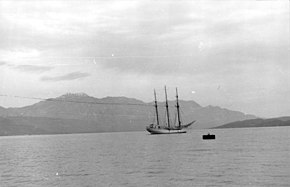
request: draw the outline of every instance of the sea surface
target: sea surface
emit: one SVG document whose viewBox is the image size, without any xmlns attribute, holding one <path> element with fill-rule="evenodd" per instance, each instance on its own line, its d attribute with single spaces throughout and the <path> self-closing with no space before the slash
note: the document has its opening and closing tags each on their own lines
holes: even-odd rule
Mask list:
<svg viewBox="0 0 290 187">
<path fill-rule="evenodd" d="M 58 135 L 13 136 L 5 137 L 0 137 L 0 186 L 25 186 L 29 187 L 50 186 L 68 187 L 79 186 L 188 186 L 283 186 L 290 186 L 290 127 L 269 127 L 267 128 L 221 129 L 199 130 L 190 130 L 187 134 L 164 135 L 150 135 L 146 132 L 134 132 Z M 202 140 L 202 135 L 209 132 L 216 135 L 216 140 Z"/>
</svg>

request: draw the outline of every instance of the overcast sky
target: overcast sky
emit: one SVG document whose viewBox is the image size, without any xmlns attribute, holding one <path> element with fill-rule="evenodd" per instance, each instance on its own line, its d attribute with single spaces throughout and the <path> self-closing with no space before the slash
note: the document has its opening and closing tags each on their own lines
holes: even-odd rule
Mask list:
<svg viewBox="0 0 290 187">
<path fill-rule="evenodd" d="M 94 97 L 119 96 L 131 97 L 148 102 L 153 100 L 153 91 L 155 87 L 161 101 L 164 97 L 163 88 L 167 84 L 169 99 L 174 99 L 175 87 L 179 88 L 180 98 L 184 100 L 194 100 L 203 106 L 212 105 L 239 111 L 264 117 L 272 117 L 286 115 L 290 115 L 290 110 L 289 5 L 289 0 L 271 1 L 209 1 L 131 0 L 107 1 L 79 0 L 45 0 L 41 1 L 35 0 L 0 0 L 0 94 L 15 96 L 48 98 L 56 97 L 68 92 L 84 92 Z M 7 107 L 16 107 L 38 102 L 33 100 L 8 97 L 0 97 L 0 106 Z"/>
</svg>

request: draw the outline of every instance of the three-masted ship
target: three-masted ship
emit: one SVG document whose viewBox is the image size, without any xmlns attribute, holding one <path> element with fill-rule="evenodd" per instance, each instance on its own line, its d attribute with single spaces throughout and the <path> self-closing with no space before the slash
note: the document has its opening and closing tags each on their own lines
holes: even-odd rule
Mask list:
<svg viewBox="0 0 290 187">
<path fill-rule="evenodd" d="M 177 118 L 177 125 L 175 124 L 176 125 L 171 124 L 169 114 L 169 108 L 168 104 L 166 86 L 165 88 L 165 96 L 166 102 L 165 100 L 166 113 L 166 117 L 167 121 L 164 125 L 160 125 L 160 122 L 158 112 L 158 107 L 155 89 L 154 91 L 155 105 L 154 103 L 155 108 L 156 120 L 156 124 L 153 123 L 146 127 L 146 130 L 152 134 L 173 134 L 186 133 L 186 128 L 193 124 L 196 121 L 193 121 L 187 124 L 183 125 L 181 121 L 180 110 L 179 102 L 178 97 L 178 92 L 176 87 L 176 100 Z"/>
</svg>

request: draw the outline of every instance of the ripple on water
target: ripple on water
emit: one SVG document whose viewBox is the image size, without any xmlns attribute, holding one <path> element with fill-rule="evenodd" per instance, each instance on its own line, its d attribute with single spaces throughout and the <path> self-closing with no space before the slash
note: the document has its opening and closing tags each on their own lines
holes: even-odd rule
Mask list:
<svg viewBox="0 0 290 187">
<path fill-rule="evenodd" d="M 216 142 L 189 141 L 195 133 L 179 136 L 147 136 L 142 132 L 95 134 L 23 137 L 5 139 L 0 142 L 2 147 L 6 147 L 0 153 L 1 183 L 5 186 L 60 186 L 64 187 L 77 186 L 236 186 L 240 187 L 247 186 L 286 186 L 290 184 L 290 163 L 289 150 L 289 144 L 280 142 L 290 142 L 289 129 L 289 128 L 263 129 L 244 129 L 218 130 L 224 134 Z"/>
</svg>

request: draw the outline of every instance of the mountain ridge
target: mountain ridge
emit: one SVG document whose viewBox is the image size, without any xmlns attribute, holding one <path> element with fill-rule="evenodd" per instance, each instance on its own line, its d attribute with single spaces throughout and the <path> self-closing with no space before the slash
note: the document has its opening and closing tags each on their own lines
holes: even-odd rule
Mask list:
<svg viewBox="0 0 290 187">
<path fill-rule="evenodd" d="M 90 132 L 105 132 L 128 131 L 143 131 L 147 125 L 153 121 L 155 113 L 154 107 L 154 102 L 147 103 L 133 98 L 122 97 L 113 97 L 95 98 L 84 93 L 76 94 L 68 93 L 55 98 L 50 98 L 28 106 L 16 108 L 9 108 L 0 110 L 0 116 L 7 119 L 10 125 L 16 126 L 7 132 L 7 125 L 3 124 L 5 120 L 0 123 L 0 136 L 5 131 L 5 135 L 11 135 L 15 134 L 16 127 L 31 128 L 28 124 L 34 124 L 34 128 L 41 130 L 31 132 L 33 133 L 56 133 L 58 131 L 50 128 L 61 129 L 62 133 Z M 257 118 L 253 115 L 247 115 L 241 112 L 233 111 L 215 106 L 211 106 L 203 107 L 194 101 L 186 101 L 180 100 L 181 111 L 183 118 L 183 122 L 196 121 L 192 128 L 209 128 L 221 125 L 226 123 L 240 120 Z M 165 102 L 158 102 L 158 108 L 160 116 L 160 121 L 164 121 L 165 107 Z M 171 115 L 175 110 L 175 101 L 169 101 Z M 58 126 L 55 126 L 51 121 L 57 122 Z M 79 127 L 84 128 L 81 131 Z M 94 129 L 92 126 L 95 124 Z"/>
<path fill-rule="evenodd" d="M 271 118 L 265 119 L 261 118 L 238 121 L 230 123 L 225 124 L 220 126 L 214 127 L 214 129 L 227 128 L 242 128 L 261 127 L 266 127 L 285 126 L 290 126 L 290 116 L 282 116 L 284 117 Z"/>
</svg>

